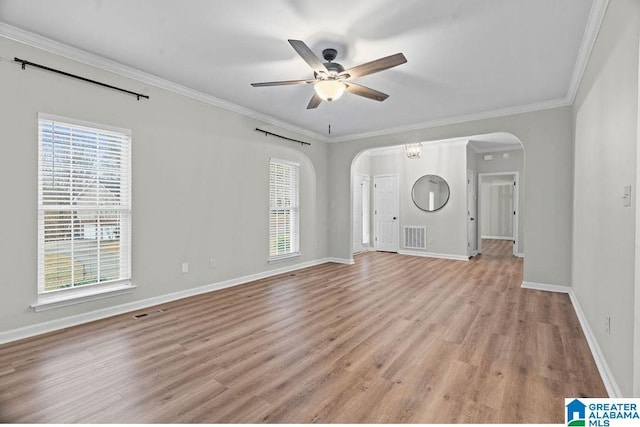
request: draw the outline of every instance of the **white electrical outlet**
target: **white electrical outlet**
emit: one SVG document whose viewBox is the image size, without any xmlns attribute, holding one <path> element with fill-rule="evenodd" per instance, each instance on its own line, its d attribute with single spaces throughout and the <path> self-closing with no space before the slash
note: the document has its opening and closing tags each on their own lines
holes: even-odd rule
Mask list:
<svg viewBox="0 0 640 427">
<path fill-rule="evenodd" d="M 605 329 L 607 334 L 610 334 L 611 332 L 611 316 L 610 314 L 606 314 L 605 317 Z"/>
<path fill-rule="evenodd" d="M 187 262 L 183 262 L 181 266 L 181 272 L 184 274 L 188 273 L 189 269 L 189 264 Z"/>
<path fill-rule="evenodd" d="M 209 259 L 209 268 L 211 269 L 215 269 L 216 265 L 216 263 L 215 259 Z"/>
</svg>

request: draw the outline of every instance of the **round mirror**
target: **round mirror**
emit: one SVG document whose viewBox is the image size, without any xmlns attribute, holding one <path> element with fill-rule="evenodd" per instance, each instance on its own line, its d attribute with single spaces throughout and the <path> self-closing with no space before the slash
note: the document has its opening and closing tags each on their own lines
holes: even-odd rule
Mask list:
<svg viewBox="0 0 640 427">
<path fill-rule="evenodd" d="M 414 203 L 419 209 L 430 212 L 436 211 L 442 208 L 447 202 L 450 195 L 450 190 L 447 182 L 442 177 L 435 175 L 425 175 L 417 179 L 412 188 L 412 198 Z"/>
</svg>

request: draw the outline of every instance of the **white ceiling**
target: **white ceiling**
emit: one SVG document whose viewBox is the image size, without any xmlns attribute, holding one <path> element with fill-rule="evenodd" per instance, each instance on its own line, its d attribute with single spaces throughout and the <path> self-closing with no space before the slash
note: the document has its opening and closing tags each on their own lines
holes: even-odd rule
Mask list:
<svg viewBox="0 0 640 427">
<path fill-rule="evenodd" d="M 338 141 L 431 125 L 570 104 L 601 20 L 607 0 L 320 0 L 91 0 L 0 0 L 0 22 L 99 56 L 195 90 L 199 97 L 325 140 Z M 323 102 L 317 110 L 305 109 L 313 91 L 311 85 L 253 88 L 251 82 L 312 78 L 312 71 L 287 43 L 287 39 L 303 39 L 318 55 L 325 46 L 339 49 L 337 61 L 347 68 L 402 51 L 409 62 L 395 68 L 354 80 L 391 95 L 385 102 L 377 102 L 349 94 L 332 103 Z M 24 37 L 4 26 L 0 34 Z M 327 134 L 329 123 L 333 133 Z"/>
</svg>

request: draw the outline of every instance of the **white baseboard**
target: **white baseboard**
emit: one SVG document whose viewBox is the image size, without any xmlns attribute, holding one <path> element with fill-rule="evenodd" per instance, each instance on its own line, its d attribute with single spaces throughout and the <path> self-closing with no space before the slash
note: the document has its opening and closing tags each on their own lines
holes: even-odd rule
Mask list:
<svg viewBox="0 0 640 427">
<path fill-rule="evenodd" d="M 361 251 L 355 252 L 354 251 L 353 255 L 366 253 L 370 252 L 374 252 L 375 250 L 375 248 L 374 247 L 367 246 L 363 248 Z"/>
<path fill-rule="evenodd" d="M 520 258 L 524 258 L 524 253 L 517 253 L 516 256 Z"/>
<path fill-rule="evenodd" d="M 578 301 L 577 297 L 572 288 L 569 293 L 570 298 L 577 316 L 579 320 L 588 343 L 601 376 L 610 398 L 620 398 L 624 397 L 620 389 L 601 349 L 590 327 Z"/>
<path fill-rule="evenodd" d="M 329 262 L 341 264 L 352 265 L 356 262 L 354 260 L 352 257 L 351 259 L 337 258 L 330 257 L 325 259 L 326 261 L 324 262 Z"/>
<path fill-rule="evenodd" d="M 0 344 L 15 341 L 58 330 L 98 320 L 181 299 L 243 284 L 289 272 L 330 262 L 335 262 L 345 264 L 353 264 L 353 260 L 348 260 L 337 258 L 324 258 L 316 260 L 292 265 L 276 269 L 232 279 L 219 282 L 212 284 L 141 300 L 76 315 L 66 317 L 23 327 L 7 331 L 0 332 Z"/>
<path fill-rule="evenodd" d="M 623 396 L 620 390 L 603 353 L 596 339 L 582 310 L 576 295 L 572 288 L 568 286 L 551 285 L 522 281 L 522 288 L 545 291 L 564 293 L 568 294 L 572 303 L 574 310 L 579 321 L 588 344 L 595 362 L 608 394 L 610 398 L 622 398 Z"/>
<path fill-rule="evenodd" d="M 540 283 L 523 281 L 521 285 L 522 288 L 527 289 L 546 291 L 552 292 L 563 293 L 569 293 L 572 289 L 568 286 L 556 285 L 544 284 Z"/>
<path fill-rule="evenodd" d="M 460 255 L 456 255 L 436 253 L 425 252 L 408 250 L 402 250 L 397 252 L 399 253 L 397 254 L 404 255 L 417 256 L 424 257 L 455 260 L 468 261 L 470 257 Z"/>
</svg>

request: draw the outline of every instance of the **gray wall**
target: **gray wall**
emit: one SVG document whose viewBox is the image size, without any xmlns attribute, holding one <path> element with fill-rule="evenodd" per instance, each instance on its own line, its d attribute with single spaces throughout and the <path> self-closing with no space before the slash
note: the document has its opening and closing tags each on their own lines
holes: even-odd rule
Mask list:
<svg viewBox="0 0 640 427">
<path fill-rule="evenodd" d="M 371 174 L 371 157 L 368 153 L 364 153 L 354 160 L 352 167 L 352 174 L 358 174 L 370 176 Z"/>
<path fill-rule="evenodd" d="M 575 179 L 573 221 L 573 264 L 572 285 L 589 324 L 623 394 L 630 397 L 633 392 L 633 369 L 635 250 L 636 201 L 632 200 L 632 207 L 624 207 L 622 202 L 623 186 L 635 184 L 638 135 L 638 46 L 640 22 L 640 3 L 636 0 L 611 0 L 573 108 L 573 119 L 575 130 Z M 611 314 L 611 334 L 605 332 L 605 314 Z M 636 388 L 636 396 L 640 396 L 640 389 Z M 636 359 L 636 370 L 640 368 Z"/>
<path fill-rule="evenodd" d="M 634 340 L 633 363 L 633 396 L 640 397 L 640 211 L 637 207 L 637 201 L 640 197 L 640 173 L 637 172 L 640 168 L 640 150 L 636 149 L 636 172 L 635 191 L 632 191 L 631 196 L 636 205 L 635 236 L 635 287 L 634 291 L 635 295 L 634 314 Z M 637 142 L 636 147 L 640 146 L 640 107 L 638 111 L 637 133 L 636 138 Z M 639 63 L 638 80 L 640 85 L 640 65 Z M 639 104 L 640 106 L 640 86 L 638 93 Z M 639 53 L 639 61 L 640 59 L 640 51 Z"/>
<path fill-rule="evenodd" d="M 5 185 L 5 200 L 11 200 L 11 207 L 0 210 L 0 220 L 5 226 L 0 229 L 0 288 L 4 295 L 0 303 L 0 331 L 10 329 L 160 295 L 324 257 L 351 258 L 351 162 L 358 153 L 370 148 L 403 144 L 407 141 L 427 141 L 507 131 L 523 141 L 527 157 L 527 169 L 524 178 L 524 235 L 527 241 L 524 279 L 533 282 L 564 285 L 570 283 L 572 199 L 572 108 L 566 107 L 424 129 L 328 145 L 231 112 L 1 38 L 0 57 L 18 56 L 150 94 L 151 100 L 138 101 L 118 93 L 35 70 L 23 71 L 10 61 L 0 61 L 0 111 L 3 132 L 0 177 L 4 183 L 17 182 L 21 185 Z M 34 314 L 29 307 L 36 299 L 37 113 L 42 112 L 133 129 L 133 281 L 138 287 L 135 293 Z M 268 161 L 270 156 L 301 162 L 301 258 L 284 264 L 267 265 Z M 312 142 L 312 147 L 302 147 L 258 134 L 253 129 L 258 126 Z M 190 273 L 180 275 L 180 263 L 190 262 Z M 208 269 L 208 258 L 217 259 L 217 269 Z M 167 205 L 167 197 L 177 203 Z"/>
<path fill-rule="evenodd" d="M 371 175 L 399 174 L 399 245 L 400 251 L 404 250 L 404 226 L 425 226 L 427 230 L 427 250 L 408 249 L 412 251 L 443 255 L 467 256 L 466 203 L 466 140 L 452 143 L 423 144 L 422 155 L 417 159 L 408 159 L 403 146 L 389 154 L 367 156 L 371 163 Z M 425 212 L 416 207 L 412 199 L 411 193 L 414 182 L 425 174 L 439 175 L 447 181 L 450 189 L 450 199 L 443 208 L 434 212 Z"/>
<path fill-rule="evenodd" d="M 329 177 L 330 205 L 330 252 L 334 257 L 347 258 L 351 252 L 351 230 L 350 177 L 352 160 L 358 153 L 371 148 L 403 144 L 407 141 L 428 141 L 462 137 L 497 132 L 509 132 L 522 141 L 527 158 L 524 209 L 524 236 L 527 244 L 524 262 L 524 280 L 532 282 L 567 286 L 570 282 L 572 185 L 572 149 L 571 107 L 559 108 L 417 130 L 351 141 L 346 143 L 330 144 L 329 161 L 332 170 Z"/>
<path fill-rule="evenodd" d="M 0 332 L 59 318 L 162 295 L 326 257 L 328 253 L 327 145 L 189 98 L 149 86 L 5 39 L 0 37 L 0 56 L 4 58 L 22 57 L 54 67 L 149 94 L 151 100 L 140 100 L 120 93 L 34 69 L 21 70 L 17 64 L 3 60 L 0 64 L 0 116 L 2 122 L 2 160 L 0 175 L 6 203 L 0 211 L 0 290 Z M 133 137 L 133 178 L 132 279 L 137 288 L 134 293 L 37 313 L 28 307 L 36 301 L 37 242 L 37 112 L 46 113 L 131 129 Z M 269 158 L 273 157 L 300 162 L 301 244 L 302 257 L 283 263 L 268 265 L 268 182 Z M 311 148 L 254 132 L 256 126 L 312 142 Z M 190 272 L 184 275 L 179 272 L 182 261 L 190 263 Z M 216 269 L 208 269 L 209 258 L 216 258 Z"/>
</svg>

